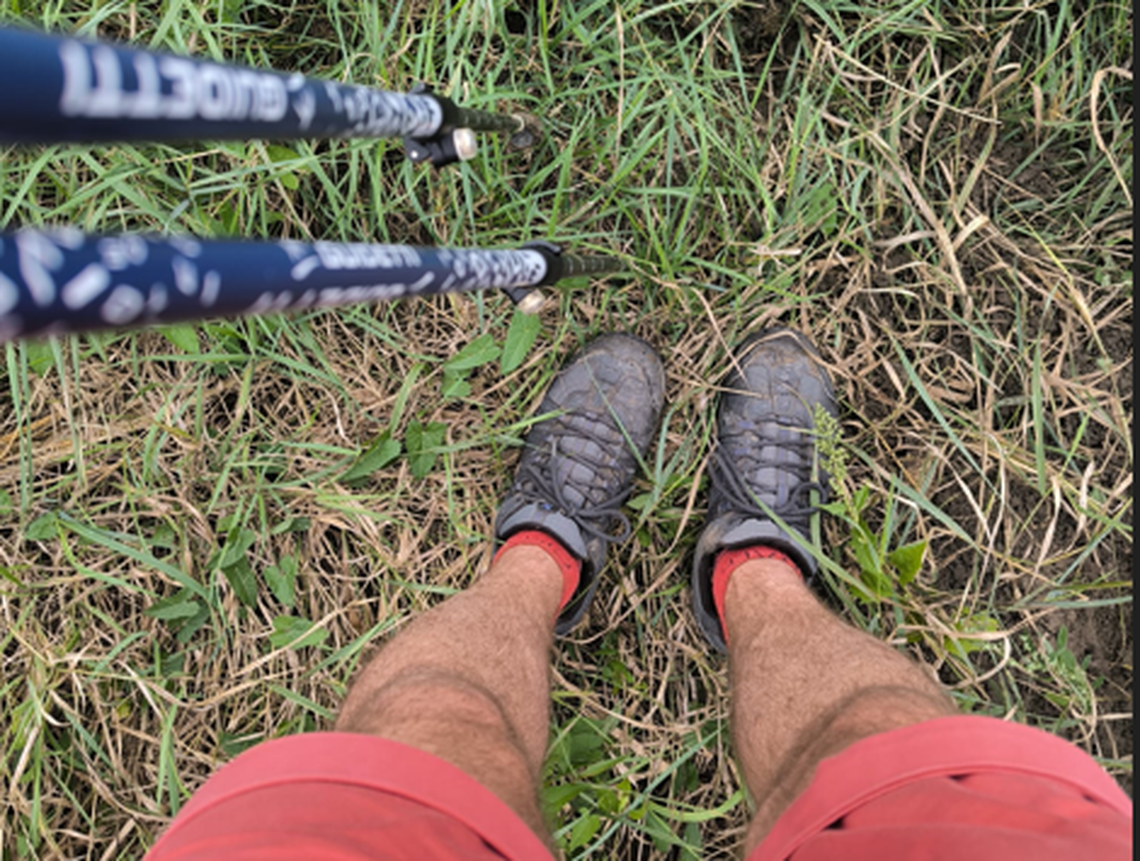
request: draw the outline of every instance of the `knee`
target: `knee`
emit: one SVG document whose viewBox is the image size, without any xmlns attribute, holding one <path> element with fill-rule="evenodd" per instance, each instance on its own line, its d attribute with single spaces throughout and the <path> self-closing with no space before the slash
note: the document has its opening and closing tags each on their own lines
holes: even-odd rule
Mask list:
<svg viewBox="0 0 1140 861">
<path fill-rule="evenodd" d="M 472 777 L 509 805 L 540 836 L 547 832 L 539 810 L 535 787 L 543 762 L 528 753 L 512 723 L 492 693 L 471 680 L 441 670 L 419 669 L 398 673 L 370 690 L 353 691 L 335 725 L 338 731 L 373 735 L 411 746 L 448 762 Z"/>
<path fill-rule="evenodd" d="M 478 684 L 448 671 L 426 668 L 417 668 L 399 674 L 370 689 L 358 692 L 346 702 L 336 725 L 336 730 L 350 732 L 375 732 L 367 727 L 434 723 L 442 720 L 451 723 L 459 723 L 479 732 L 500 731 L 509 736 L 514 732 L 505 712 L 492 693 Z"/>
<path fill-rule="evenodd" d="M 929 690 L 916 688 L 909 685 L 876 685 L 862 688 L 843 698 L 815 720 L 809 731 L 802 734 L 803 741 L 792 750 L 786 762 L 787 770 L 799 778 L 788 782 L 797 793 L 805 788 L 820 761 L 839 753 L 860 740 L 909 725 L 955 714 L 957 711 L 948 695 L 932 686 Z"/>
<path fill-rule="evenodd" d="M 854 743 L 865 738 L 905 726 L 958 713 L 948 695 L 931 684 L 928 689 L 906 684 L 892 685 L 886 684 L 860 688 L 842 699 L 817 719 L 802 734 L 803 741 L 791 751 L 778 770 L 781 777 L 774 782 L 765 798 L 758 799 L 758 810 L 751 823 L 745 840 L 746 858 L 770 831 L 779 817 L 809 785 L 820 762 L 841 752 Z"/>
<path fill-rule="evenodd" d="M 919 689 L 910 685 L 881 685 L 860 689 L 837 704 L 824 719 L 818 739 L 831 738 L 831 744 L 841 748 L 858 739 L 904 726 L 954 714 L 956 710 L 948 695 L 931 685 L 929 689 Z"/>
<path fill-rule="evenodd" d="M 480 774 L 489 769 L 499 772 L 511 781 L 533 782 L 542 762 L 532 762 L 515 727 L 493 694 L 478 684 L 445 671 L 417 669 L 393 677 L 374 689 L 360 692 L 346 702 L 334 728 L 338 731 L 371 734 L 401 742 L 441 757 L 456 764 L 469 773 Z"/>
</svg>

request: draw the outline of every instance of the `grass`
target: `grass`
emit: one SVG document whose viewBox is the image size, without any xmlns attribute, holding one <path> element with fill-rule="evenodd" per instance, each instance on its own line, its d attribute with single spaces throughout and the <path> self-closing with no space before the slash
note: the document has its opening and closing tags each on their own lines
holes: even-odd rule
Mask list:
<svg viewBox="0 0 1140 861">
<path fill-rule="evenodd" d="M 879 2 L 523 3 L 147 2 L 10 0 L 0 19 L 395 89 L 426 79 L 468 106 L 524 110 L 543 118 L 545 138 L 531 151 L 507 154 L 491 139 L 475 161 L 437 173 L 404 163 L 398 142 L 266 142 L 10 149 L 0 156 L 0 227 L 72 223 L 84 229 L 496 246 L 545 237 L 624 258 L 632 273 L 555 290 L 528 351 L 503 365 L 514 311 L 493 294 L 6 345 L 0 396 L 0 643 L 3 647 L 0 853 L 5 858 L 134 858 L 216 765 L 262 739 L 327 727 L 352 675 L 373 645 L 479 574 L 497 501 L 543 389 L 565 358 L 595 332 L 628 328 L 656 343 L 667 361 L 669 414 L 632 502 L 635 537 L 612 556 L 608 590 L 555 660 L 554 727 L 543 797 L 569 858 L 726 858 L 742 834 L 749 810 L 728 743 L 725 665 L 708 653 L 686 605 L 687 565 L 702 519 L 712 403 L 730 344 L 776 321 L 811 332 L 836 378 L 843 413 L 832 446 L 844 463 L 834 513 L 823 525 L 824 575 L 839 613 L 931 667 L 966 710 L 1024 721 L 1080 743 L 1131 791 L 1132 9 L 1124 3 Z"/>
</svg>

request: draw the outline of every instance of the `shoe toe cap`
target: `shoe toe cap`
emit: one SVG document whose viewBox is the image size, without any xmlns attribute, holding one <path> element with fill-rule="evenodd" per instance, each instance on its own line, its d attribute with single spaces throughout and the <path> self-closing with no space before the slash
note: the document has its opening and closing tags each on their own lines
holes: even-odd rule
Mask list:
<svg viewBox="0 0 1140 861">
<path fill-rule="evenodd" d="M 551 390 L 552 400 L 567 406 L 581 407 L 596 413 L 609 413 L 617 418 L 625 432 L 640 450 L 645 450 L 658 423 L 664 402 L 664 369 L 659 354 L 651 345 L 635 336 L 617 333 L 602 336 L 591 342 L 579 357 L 579 372 L 563 374 Z"/>
</svg>

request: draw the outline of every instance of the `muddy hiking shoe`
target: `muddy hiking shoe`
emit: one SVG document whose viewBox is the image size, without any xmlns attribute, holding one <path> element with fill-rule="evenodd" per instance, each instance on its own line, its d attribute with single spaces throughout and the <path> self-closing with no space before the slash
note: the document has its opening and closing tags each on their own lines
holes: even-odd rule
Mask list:
<svg viewBox="0 0 1140 861">
<path fill-rule="evenodd" d="M 660 357 L 649 344 L 632 336 L 612 333 L 595 339 L 568 365 L 559 372 L 540 405 L 539 415 L 551 415 L 531 426 L 513 483 L 497 515 L 494 530 L 497 544 L 522 530 L 539 530 L 557 539 L 582 565 L 578 589 L 560 613 L 555 631 L 564 636 L 582 619 L 596 591 L 609 544 L 626 540 L 632 527 L 621 509 L 631 492 L 639 460 L 647 452 L 659 422 L 664 402 L 664 373 Z"/>
<path fill-rule="evenodd" d="M 735 363 L 724 380 L 717 418 L 716 439 L 710 463 L 710 490 L 707 523 L 697 543 L 692 576 L 694 612 L 704 634 L 717 650 L 727 650 L 712 594 L 712 578 L 715 556 L 722 550 L 758 545 L 770 546 L 792 558 L 808 582 L 819 570 L 815 557 L 806 549 L 810 544 L 810 521 L 815 511 L 810 495 L 816 491 L 819 504 L 827 499 L 827 475 L 815 464 L 814 413 L 818 405 L 835 417 L 836 409 L 831 382 L 809 340 L 803 334 L 786 328 L 773 328 L 751 335 L 734 351 Z"/>
</svg>

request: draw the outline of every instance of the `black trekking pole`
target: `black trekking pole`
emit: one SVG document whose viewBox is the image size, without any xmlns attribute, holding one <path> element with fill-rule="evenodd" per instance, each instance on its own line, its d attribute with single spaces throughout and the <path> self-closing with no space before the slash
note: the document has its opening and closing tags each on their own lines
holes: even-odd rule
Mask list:
<svg viewBox="0 0 1140 861">
<path fill-rule="evenodd" d="M 540 240 L 512 250 L 417 248 L 411 246 L 337 243 L 215 241 L 135 236 L 87 236 L 72 228 L 53 231 L 27 230 L 0 234 L 0 342 L 31 336 L 168 323 L 221 316 L 260 314 L 491 288 L 503 289 L 525 310 L 535 295 L 534 288 L 572 277 L 617 271 L 624 267 L 613 258 L 563 254 L 559 246 Z"/>
<path fill-rule="evenodd" d="M 405 94 L 262 70 L 0 27 L 0 143 L 32 143 L 276 139 L 369 138 L 402 137 L 409 158 L 439 166 L 474 155 L 476 131 L 508 133 L 517 148 L 534 143 L 534 119 L 526 114 L 507 115 L 463 108 L 420 85 Z"/>
</svg>

